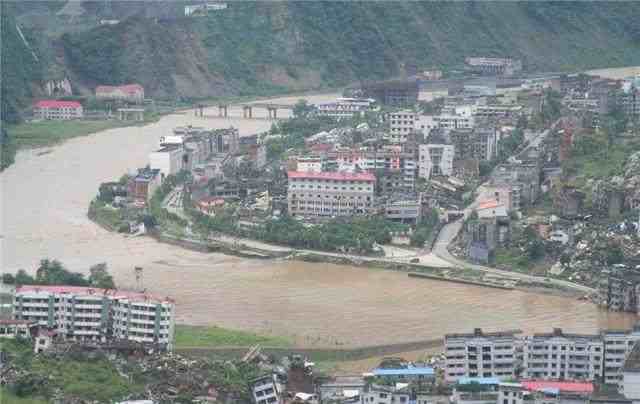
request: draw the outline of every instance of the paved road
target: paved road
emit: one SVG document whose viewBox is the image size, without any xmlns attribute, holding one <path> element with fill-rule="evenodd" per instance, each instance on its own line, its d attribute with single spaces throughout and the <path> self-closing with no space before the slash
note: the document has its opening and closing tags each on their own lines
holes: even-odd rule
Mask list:
<svg viewBox="0 0 640 404">
<path fill-rule="evenodd" d="M 434 246 L 432 254 L 444 260 L 455 267 L 464 267 L 489 273 L 516 280 L 545 282 L 587 293 L 595 293 L 595 289 L 582 285 L 567 281 L 518 273 L 469 263 L 452 256 L 448 250 L 448 246 L 450 245 L 461 230 L 464 220 L 472 211 L 479 202 L 488 199 L 484 187 L 485 183 L 478 188 L 474 202 L 464 210 L 463 218 L 444 226 L 439 233 L 438 238 Z M 515 156 L 520 156 L 531 148 L 538 147 L 550 131 L 554 129 L 558 122 L 552 125 L 551 129 L 547 129 L 535 138 L 523 149 Z"/>
</svg>

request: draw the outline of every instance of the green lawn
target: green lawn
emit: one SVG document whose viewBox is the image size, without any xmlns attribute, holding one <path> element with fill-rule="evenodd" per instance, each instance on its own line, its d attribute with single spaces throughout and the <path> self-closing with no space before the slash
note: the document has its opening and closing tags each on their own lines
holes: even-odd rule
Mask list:
<svg viewBox="0 0 640 404">
<path fill-rule="evenodd" d="M 17 124 L 19 125 L 9 125 L 7 128 L 10 136 L 18 149 L 50 146 L 71 138 L 89 135 L 89 134 L 116 127 L 128 126 L 132 122 L 124 122 L 116 120 L 85 121 L 75 120 L 67 121 L 45 121 Z"/>
<path fill-rule="evenodd" d="M 191 326 L 185 325 L 176 325 L 175 347 L 178 349 L 182 348 L 203 347 L 228 346 L 251 346 L 259 343 L 265 346 L 276 347 L 285 347 L 291 345 L 291 341 L 284 337 L 262 336 L 248 332 L 226 329 L 218 327 Z"/>
</svg>

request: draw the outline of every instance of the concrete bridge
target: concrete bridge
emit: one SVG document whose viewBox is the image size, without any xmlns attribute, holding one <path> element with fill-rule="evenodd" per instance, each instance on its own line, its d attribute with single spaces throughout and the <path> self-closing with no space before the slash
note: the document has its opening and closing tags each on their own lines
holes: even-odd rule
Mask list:
<svg viewBox="0 0 640 404">
<path fill-rule="evenodd" d="M 268 113 L 268 119 L 278 119 L 277 114 L 278 110 L 293 110 L 294 106 L 289 104 L 263 103 L 258 103 L 238 104 L 232 105 L 230 104 L 221 103 L 217 104 L 218 110 L 217 118 L 228 118 L 228 111 L 231 106 L 237 106 L 242 108 L 243 112 L 243 119 L 263 119 L 265 118 L 253 117 L 253 109 L 265 109 Z M 214 116 L 204 114 L 204 109 L 207 107 L 203 104 L 197 104 L 195 107 L 195 116 L 206 118 L 213 118 Z"/>
</svg>

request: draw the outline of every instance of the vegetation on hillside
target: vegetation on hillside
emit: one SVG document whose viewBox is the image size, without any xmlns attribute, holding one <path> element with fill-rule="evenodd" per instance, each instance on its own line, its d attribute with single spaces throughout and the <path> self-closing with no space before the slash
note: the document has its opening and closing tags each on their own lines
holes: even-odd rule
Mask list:
<svg viewBox="0 0 640 404">
<path fill-rule="evenodd" d="M 40 355 L 34 355 L 31 343 L 27 341 L 17 340 L 3 340 L 2 349 L 9 357 L 12 363 L 24 371 L 8 389 L 11 397 L 17 397 L 16 402 L 37 402 L 36 397 L 52 397 L 56 394 L 62 393 L 65 397 L 74 397 L 81 400 L 96 400 L 100 402 L 110 402 L 123 398 L 129 394 L 142 391 L 142 386 L 128 381 L 120 375 L 114 365 L 104 358 L 88 358 L 81 356 L 74 358 L 59 358 Z"/>
<path fill-rule="evenodd" d="M 461 67 L 465 56 L 505 56 L 521 58 L 528 70 L 572 70 L 581 68 L 640 64 L 640 29 L 632 16 L 640 14 L 640 4 L 636 2 L 603 3 L 546 3 L 436 2 L 233 2 L 227 9 L 197 18 L 184 18 L 181 8 L 175 4 L 160 4 L 151 9 L 133 1 L 130 6 L 114 11 L 122 14 L 122 22 L 114 26 L 100 26 L 88 31 L 67 33 L 62 39 L 69 66 L 85 85 L 140 81 L 152 96 L 207 97 L 234 94 L 268 94 L 294 89 L 342 85 L 356 81 L 386 78 L 437 65 L 448 70 Z"/>
</svg>

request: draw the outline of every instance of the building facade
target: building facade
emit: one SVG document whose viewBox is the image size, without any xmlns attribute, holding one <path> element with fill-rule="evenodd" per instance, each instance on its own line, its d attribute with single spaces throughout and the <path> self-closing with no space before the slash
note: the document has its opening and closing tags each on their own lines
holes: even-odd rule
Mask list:
<svg viewBox="0 0 640 404">
<path fill-rule="evenodd" d="M 419 169 L 418 173 L 420 178 L 429 179 L 433 176 L 451 176 L 453 171 L 454 149 L 454 145 L 442 144 L 421 144 L 419 147 Z"/>
<path fill-rule="evenodd" d="M 174 338 L 174 302 L 167 298 L 161 299 L 139 292 L 132 292 L 85 287 L 65 286 L 23 286 L 17 288 L 14 301 L 14 319 L 19 320 L 34 321 L 39 325 L 55 330 L 59 335 L 70 340 L 103 342 L 111 338 L 121 339 L 145 343 L 158 344 L 172 351 Z"/>
<path fill-rule="evenodd" d="M 131 178 L 128 183 L 128 194 L 135 202 L 144 203 L 146 204 L 152 197 L 155 192 L 161 185 L 161 178 L 160 171 L 156 169 L 143 168 L 138 170 L 137 175 Z"/>
<path fill-rule="evenodd" d="M 524 378 L 537 379 L 595 380 L 599 380 L 603 375 L 604 343 L 599 335 L 569 334 L 563 333 L 561 329 L 554 329 L 552 333 L 540 333 L 526 339 L 523 347 L 524 369 Z"/>
<path fill-rule="evenodd" d="M 514 377 L 516 368 L 516 353 L 517 341 L 515 332 L 504 332 L 486 333 L 479 329 L 475 329 L 473 333 L 463 334 L 446 334 L 445 339 L 445 381 L 450 382 L 455 382 L 464 377 L 494 377 L 504 379 Z"/>
<path fill-rule="evenodd" d="M 33 105 L 34 118 L 38 119 L 47 120 L 66 120 L 79 119 L 83 117 L 83 107 L 79 102 L 75 101 L 40 100 Z"/>
<path fill-rule="evenodd" d="M 640 341 L 640 325 L 636 325 L 632 330 L 621 331 L 615 330 L 606 330 L 602 333 L 602 337 L 604 344 L 604 378 L 603 382 L 606 384 L 617 385 L 620 383 L 622 376 L 621 370 L 624 364 L 625 360 L 632 350 L 636 342 Z"/>
<path fill-rule="evenodd" d="M 465 60 L 465 64 L 468 69 L 474 72 L 487 75 L 491 75 L 510 76 L 522 70 L 522 63 L 520 60 L 508 58 L 469 57 L 468 57 Z"/>
<path fill-rule="evenodd" d="M 172 145 L 163 147 L 149 154 L 149 165 L 152 170 L 159 170 L 162 181 L 169 175 L 175 175 L 183 169 L 184 159 L 183 161 L 184 148 L 180 145 Z"/>
<path fill-rule="evenodd" d="M 404 111 L 393 112 L 389 113 L 387 118 L 389 123 L 389 131 L 388 140 L 394 143 L 405 143 L 409 134 L 415 130 L 418 115 L 414 112 L 409 110 L 402 110 Z"/>
<path fill-rule="evenodd" d="M 349 216 L 369 213 L 373 206 L 376 179 L 373 174 L 366 173 L 310 172 L 288 171 L 288 189 L 287 196 L 289 212 L 292 216 L 330 217 L 337 216 Z"/>
<path fill-rule="evenodd" d="M 339 98 L 335 101 L 337 102 L 320 104 L 317 105 L 317 114 L 321 116 L 328 116 L 340 119 L 347 118 L 347 119 L 352 118 L 355 116 L 359 116 L 367 111 L 371 110 L 375 104 L 375 100 L 367 98 Z"/>
</svg>

